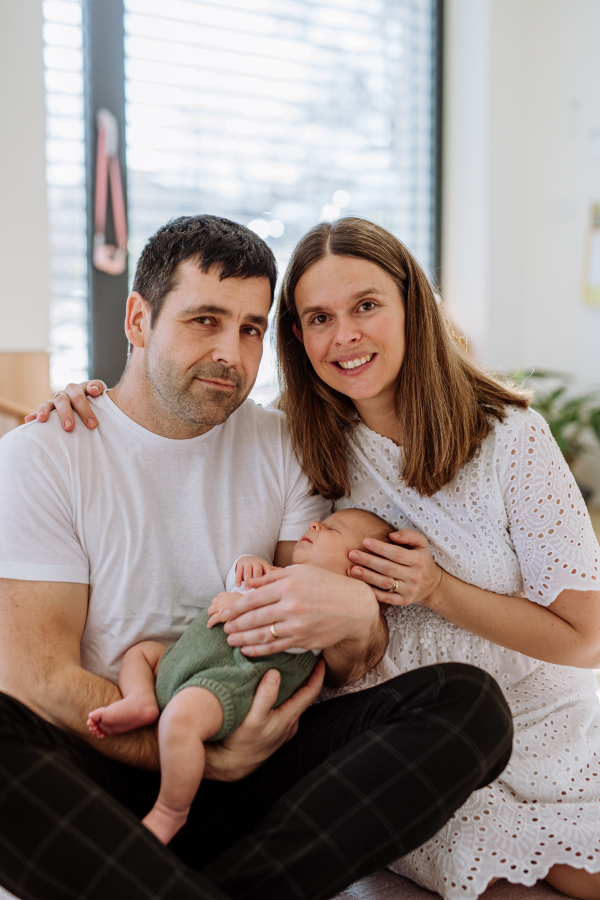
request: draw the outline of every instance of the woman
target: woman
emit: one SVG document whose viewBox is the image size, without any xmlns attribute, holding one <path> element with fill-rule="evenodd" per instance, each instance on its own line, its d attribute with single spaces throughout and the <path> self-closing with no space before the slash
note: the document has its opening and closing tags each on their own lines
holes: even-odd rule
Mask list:
<svg viewBox="0 0 600 900">
<path fill-rule="evenodd" d="M 278 313 L 278 346 L 282 402 L 297 452 L 316 490 L 342 507 L 357 506 L 375 511 L 396 526 L 395 545 L 365 541 L 365 552 L 351 554 L 352 575 L 372 585 L 379 600 L 387 604 L 390 639 L 387 655 L 361 682 L 343 690 L 357 690 L 409 669 L 442 661 L 465 661 L 486 669 L 500 682 L 514 715 L 516 735 L 513 756 L 502 777 L 470 799 L 432 840 L 395 864 L 392 868 L 448 898 L 475 898 L 498 876 L 528 885 L 543 877 L 561 891 L 575 897 L 600 899 L 600 718 L 593 667 L 600 667 L 600 552 L 580 494 L 544 421 L 528 407 L 528 395 L 488 376 L 466 357 L 451 333 L 424 274 L 406 248 L 385 230 L 357 218 L 316 226 L 297 246 L 284 279 Z M 278 584 L 289 594 L 302 574 L 268 574 L 258 584 Z M 280 612 L 276 617 L 278 634 L 293 635 L 293 627 Z M 264 614 L 273 622 L 273 605 Z"/>
<path fill-rule="evenodd" d="M 600 604 L 599 549 L 580 494 L 544 421 L 528 408 L 528 396 L 487 376 L 466 357 L 445 322 L 427 280 L 407 250 L 384 230 L 359 219 L 319 225 L 298 244 L 284 279 L 278 317 L 278 343 L 282 388 L 281 405 L 287 414 L 292 438 L 316 489 L 342 506 L 362 506 L 376 511 L 402 530 L 396 539 L 406 550 L 372 542 L 369 552 L 353 554 L 353 575 L 375 586 L 379 600 L 398 604 L 389 611 L 388 669 L 402 671 L 433 662 L 459 659 L 485 668 L 500 681 L 515 717 L 516 737 L 512 760 L 499 781 L 476 793 L 434 839 L 398 863 L 395 869 L 445 896 L 477 896 L 495 876 L 528 884 L 544 876 L 557 888 L 578 897 L 600 897 L 600 874 L 600 859 L 600 720 L 594 675 L 573 667 L 600 667 Z M 415 591 L 412 557 L 417 554 L 426 577 Z M 364 679 L 365 686 L 377 679 L 377 670 Z"/>
</svg>

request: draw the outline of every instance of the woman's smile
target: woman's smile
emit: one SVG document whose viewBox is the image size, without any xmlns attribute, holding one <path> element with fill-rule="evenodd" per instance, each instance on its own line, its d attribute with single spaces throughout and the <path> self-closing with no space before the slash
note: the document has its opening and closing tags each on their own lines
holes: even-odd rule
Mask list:
<svg viewBox="0 0 600 900">
<path fill-rule="evenodd" d="M 368 353 L 361 356 L 353 355 L 350 359 L 339 358 L 334 361 L 333 365 L 342 370 L 345 374 L 350 376 L 362 373 L 370 368 L 368 364 L 375 360 L 377 353 Z"/>
<path fill-rule="evenodd" d="M 294 327 L 295 334 L 303 343 L 307 354 L 316 372 L 326 384 L 351 398 L 361 416 L 368 415 L 368 408 L 375 400 L 378 407 L 384 397 L 393 414 L 396 386 L 404 357 L 405 341 L 404 329 L 405 321 L 404 305 L 396 282 L 381 268 L 369 260 L 351 257 L 330 255 L 323 258 L 308 268 L 297 283 L 294 296 L 301 328 Z"/>
</svg>

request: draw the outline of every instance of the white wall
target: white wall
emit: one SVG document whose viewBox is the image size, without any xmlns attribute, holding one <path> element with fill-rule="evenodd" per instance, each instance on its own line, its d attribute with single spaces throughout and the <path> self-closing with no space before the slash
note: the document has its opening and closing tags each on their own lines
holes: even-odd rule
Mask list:
<svg viewBox="0 0 600 900">
<path fill-rule="evenodd" d="M 45 169 L 45 115 L 42 50 L 42 15 L 41 0 L 0 0 L 0 353 L 45 351 L 48 345 L 48 316 L 50 289 L 50 277 Z"/>
<path fill-rule="evenodd" d="M 587 382 L 600 382 L 600 308 L 584 307 L 581 301 L 584 242 L 592 202 L 600 202 L 600 2 L 596 0 L 447 0 L 446 91 L 443 250 L 444 295 L 451 311 L 473 342 L 474 349 L 488 365 L 508 368 L 532 365 L 567 369 Z"/>
<path fill-rule="evenodd" d="M 586 385 L 600 386 L 600 310 L 581 303 L 584 244 L 592 203 L 600 201 L 600 0 L 446 0 L 445 133 L 443 240 L 443 295 L 454 319 L 470 339 L 475 354 L 489 366 L 509 371 L 519 368 L 551 368 L 572 372 Z M 587 462 L 590 476 L 600 488 L 600 463 Z"/>
<path fill-rule="evenodd" d="M 488 328 L 488 244 L 489 172 L 490 68 L 489 64 L 490 0 L 446 0 L 445 6 L 443 175 L 442 270 L 444 300 L 456 323 L 479 351 L 486 346 Z"/>
</svg>

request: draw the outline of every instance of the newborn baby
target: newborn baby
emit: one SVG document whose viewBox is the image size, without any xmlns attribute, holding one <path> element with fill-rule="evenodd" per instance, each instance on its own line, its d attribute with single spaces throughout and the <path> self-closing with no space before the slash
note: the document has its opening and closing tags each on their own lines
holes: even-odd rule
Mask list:
<svg viewBox="0 0 600 900">
<path fill-rule="evenodd" d="M 220 740 L 237 728 L 248 713 L 258 684 L 268 670 L 277 669 L 282 676 L 275 706 L 279 706 L 299 688 L 315 667 L 319 650 L 295 649 L 261 657 L 245 657 L 239 648 L 230 647 L 219 616 L 232 602 L 232 594 L 224 592 L 213 600 L 209 611 L 202 611 L 177 642 L 169 646 L 150 640 L 131 647 L 124 656 L 119 677 L 119 686 L 124 699 L 90 712 L 87 724 L 95 737 L 126 732 L 153 723 L 160 716 L 158 734 L 161 768 L 161 783 L 157 802 L 142 822 L 162 843 L 167 844 L 187 820 L 191 803 L 201 782 L 205 766 L 204 742 Z M 314 522 L 293 549 L 292 565 L 309 564 L 346 576 L 350 569 L 348 554 L 352 549 L 361 549 L 365 538 L 386 539 L 394 528 L 369 510 L 346 509 L 330 515 L 323 523 Z M 241 587 L 245 579 L 259 576 L 275 568 L 267 561 L 251 556 L 242 556 L 233 564 L 226 584 Z M 277 637 L 274 623 L 270 630 Z"/>
</svg>

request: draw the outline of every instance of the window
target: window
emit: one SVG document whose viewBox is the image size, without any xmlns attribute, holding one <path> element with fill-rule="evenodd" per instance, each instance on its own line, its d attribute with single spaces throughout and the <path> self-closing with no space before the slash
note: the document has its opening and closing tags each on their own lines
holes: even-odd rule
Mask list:
<svg viewBox="0 0 600 900">
<path fill-rule="evenodd" d="M 44 0 L 44 53 L 47 117 L 47 142 L 46 146 L 52 277 L 50 319 L 51 381 L 55 390 L 71 381 L 80 381 L 87 376 L 87 287 L 84 134 L 84 97 L 82 43 L 82 17 L 81 0 Z"/>
<path fill-rule="evenodd" d="M 344 214 L 365 216 L 382 224 L 406 242 L 426 266 L 433 264 L 434 4 L 431 0 L 328 0 L 196 0 L 125 0 L 126 98 L 128 186 L 132 263 L 151 232 L 173 215 L 212 212 L 247 224 L 270 243 L 282 271 L 296 242 L 318 219 L 332 219 Z M 268 350 L 253 395 L 262 401 L 273 398 L 275 390 L 274 366 Z"/>
<path fill-rule="evenodd" d="M 269 242 L 283 271 L 296 240 L 317 221 L 349 214 L 372 218 L 406 242 L 427 268 L 435 264 L 436 171 L 436 49 L 439 0 L 293 0 L 148 0 L 124 0 L 125 81 L 130 273 L 149 234 L 176 215 L 209 212 L 246 223 Z M 268 349 L 253 396 L 261 402 L 272 398 L 275 390 L 274 364 Z M 67 47 L 57 31 L 54 45 L 57 70 L 67 65 Z M 78 8 L 80 0 L 46 0 L 47 8 Z"/>
</svg>

